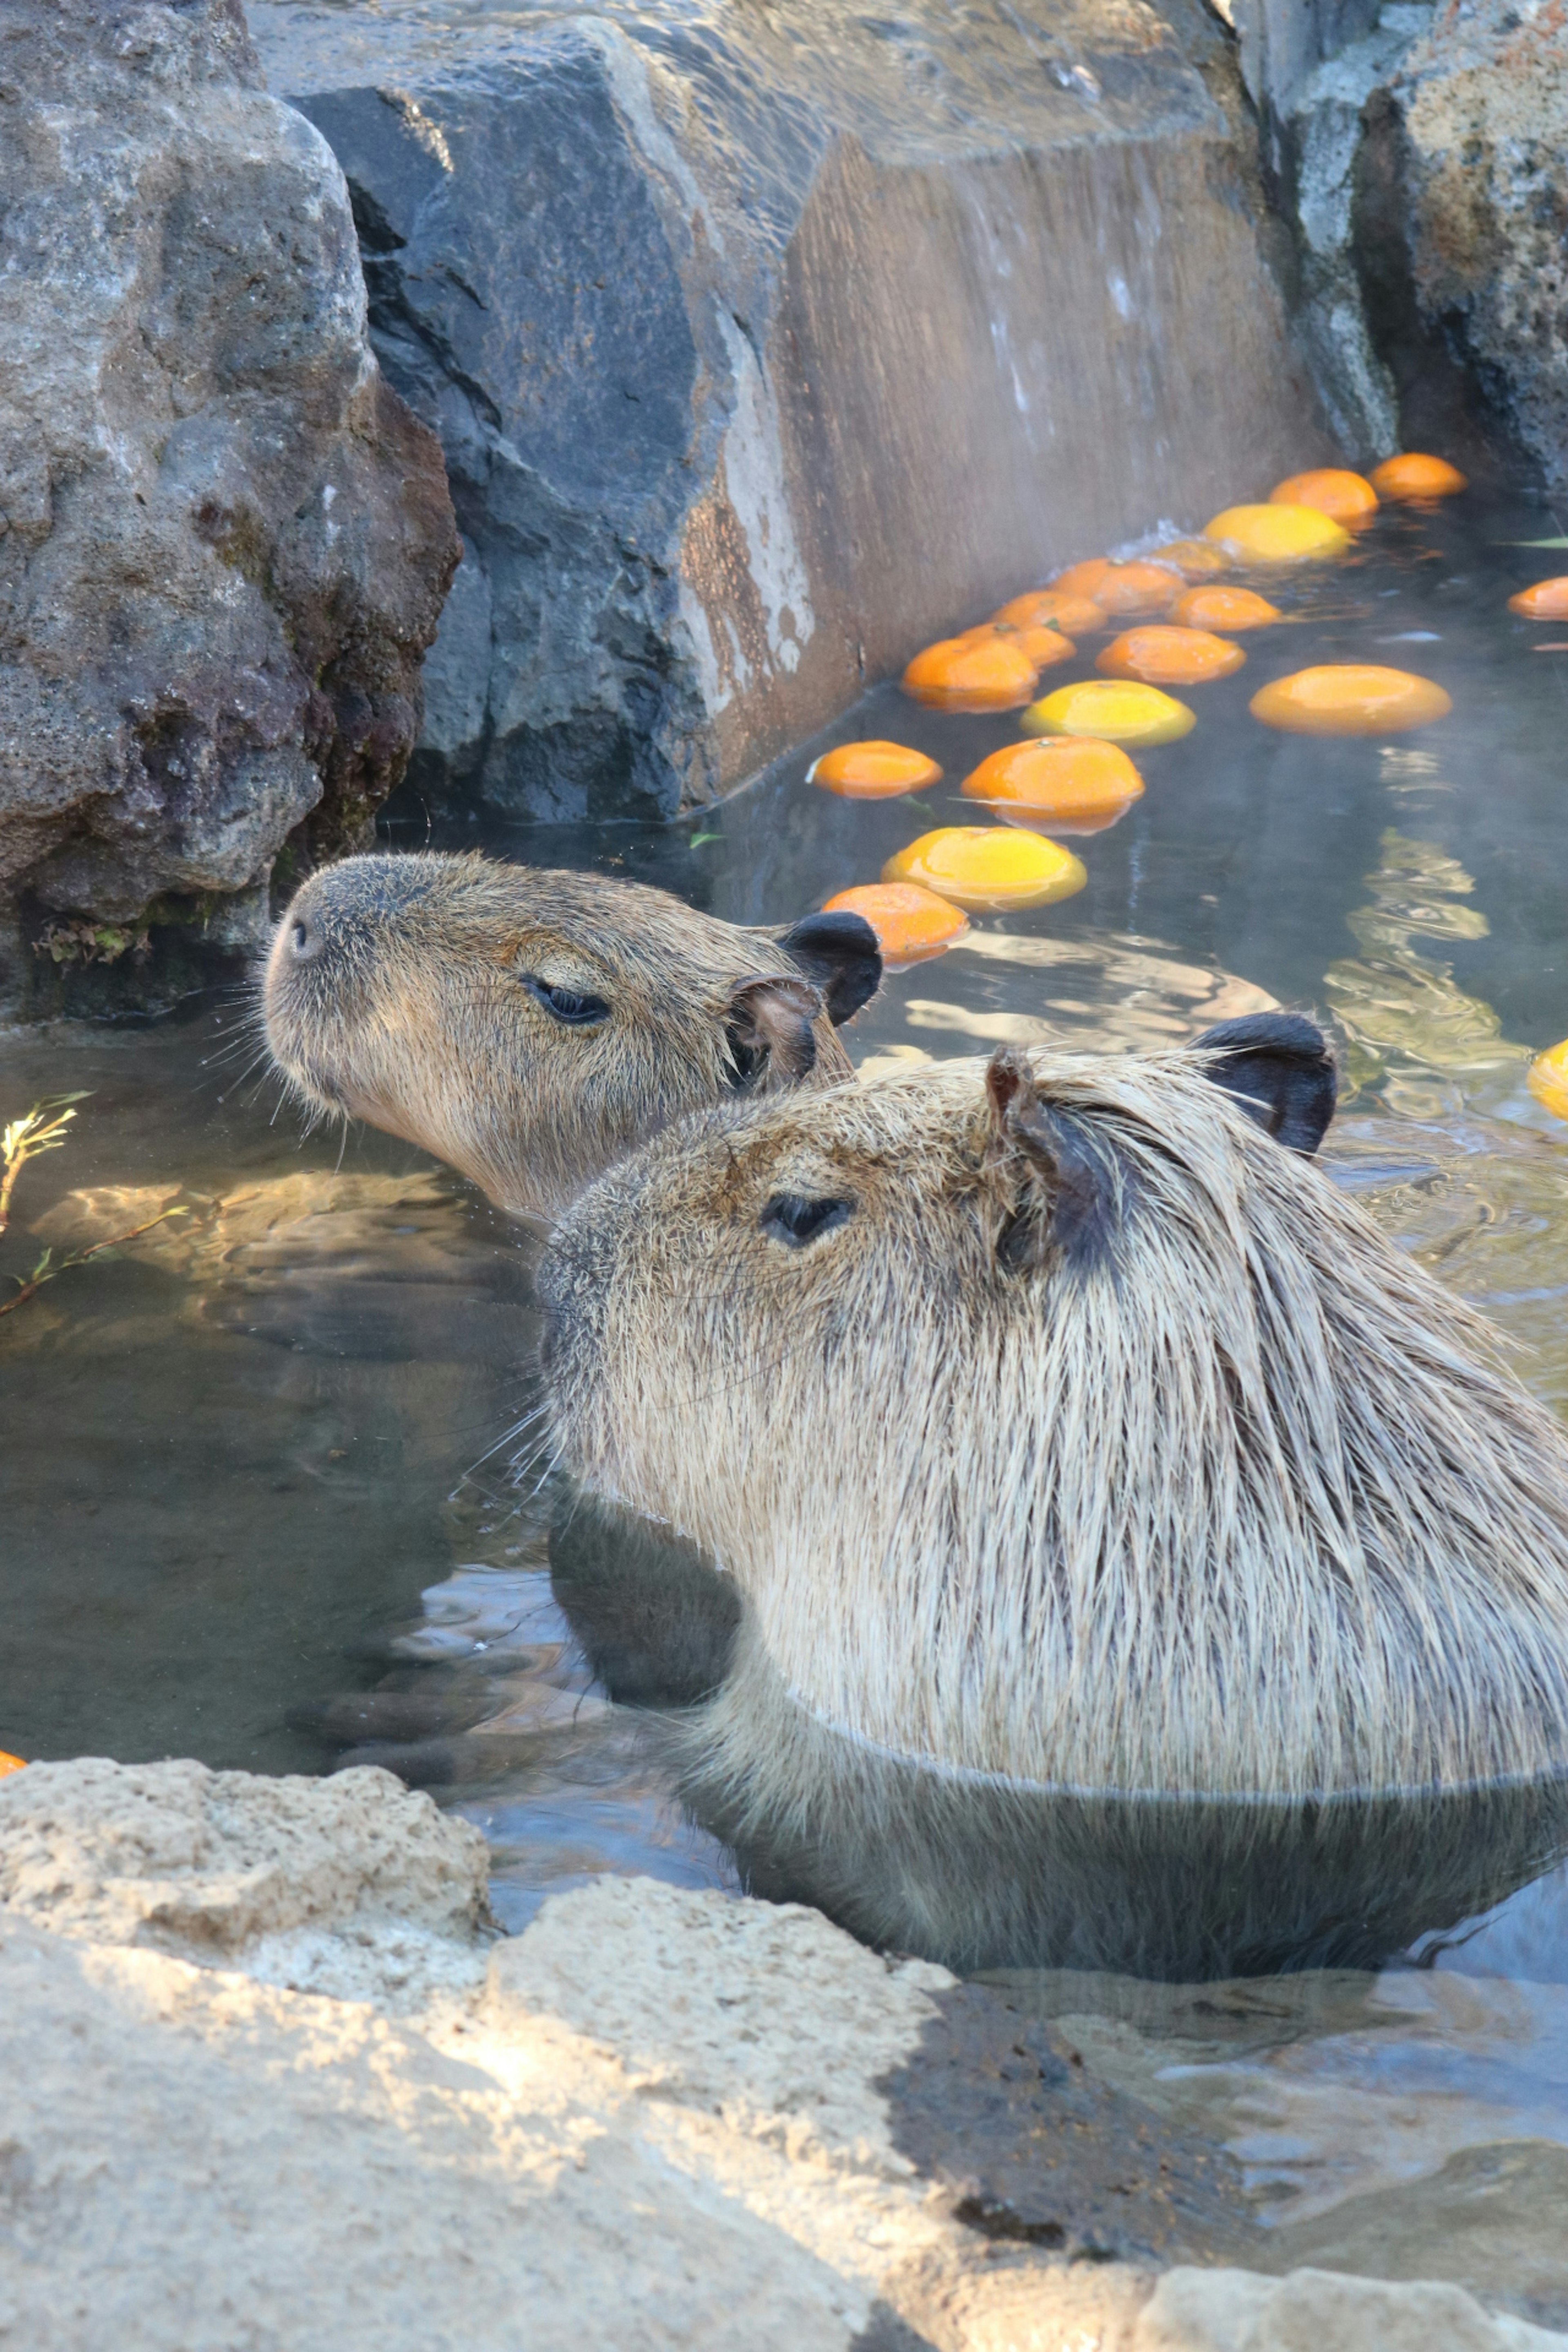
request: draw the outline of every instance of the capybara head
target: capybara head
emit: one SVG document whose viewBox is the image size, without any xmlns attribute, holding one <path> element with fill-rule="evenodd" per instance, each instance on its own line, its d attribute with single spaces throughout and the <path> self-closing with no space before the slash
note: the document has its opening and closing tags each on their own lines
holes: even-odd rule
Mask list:
<svg viewBox="0 0 1568 2352">
<path fill-rule="evenodd" d="M 851 1067 L 835 1029 L 874 993 L 881 974 L 875 933 L 857 916 L 814 914 L 784 931 L 740 928 L 697 912 L 662 891 L 599 876 L 493 863 L 475 854 L 354 856 L 313 876 L 296 895 L 276 931 L 263 987 L 267 1038 L 279 1068 L 311 1106 L 349 1113 L 421 1146 L 470 1177 L 499 1204 L 518 1213 L 551 1214 L 621 1153 L 671 1118 L 729 1097 L 846 1078 Z"/>
<path fill-rule="evenodd" d="M 1300 1800 L 1459 1789 L 1568 1762 L 1568 1437 L 1498 1363 L 1489 1328 L 1390 1244 L 1321 1170 L 1267 1130 L 1316 1140 L 1310 1024 L 1264 1021 L 1149 1058 L 1017 1051 L 685 1122 L 610 1172 L 563 1220 L 542 1270 L 551 1409 L 565 1464 L 586 1484 L 692 1538 L 735 1579 L 755 1635 L 805 1718 L 913 1765 L 1081 1798 Z"/>
</svg>

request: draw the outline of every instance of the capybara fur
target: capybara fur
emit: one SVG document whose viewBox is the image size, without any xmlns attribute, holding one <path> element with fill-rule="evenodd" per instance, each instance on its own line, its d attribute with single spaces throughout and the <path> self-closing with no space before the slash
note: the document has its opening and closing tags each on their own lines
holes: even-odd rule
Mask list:
<svg viewBox="0 0 1568 2352">
<path fill-rule="evenodd" d="M 732 1580 L 744 1606 L 732 1674 L 686 1721 L 687 1790 L 735 1844 L 761 1892 L 807 1892 L 863 1934 L 960 1964 L 1119 1965 L 1178 1975 L 1369 1955 L 1492 1901 L 1558 1850 L 1568 1740 L 1568 1437 L 1501 1365 L 1489 1327 L 1389 1244 L 1324 1173 L 1267 1130 L 1307 1145 L 1291 1055 L 1225 1051 L 1222 1033 L 1205 1051 L 1121 1057 L 1016 1052 L 688 1120 L 608 1172 L 562 1221 L 542 1270 L 553 1431 L 574 1476 L 696 1543 Z"/>
<path fill-rule="evenodd" d="M 875 933 L 858 916 L 812 915 L 785 930 L 741 928 L 702 914 L 660 890 L 601 876 L 502 864 L 477 855 L 359 856 L 321 870 L 303 885 L 279 924 L 267 964 L 263 1002 L 268 1041 L 277 1065 L 310 1108 L 353 1115 L 419 1145 L 469 1176 L 497 1204 L 518 1214 L 550 1216 L 616 1158 L 671 1118 L 728 1097 L 847 1078 L 851 1067 L 835 1029 L 874 992 L 881 974 Z"/>
</svg>

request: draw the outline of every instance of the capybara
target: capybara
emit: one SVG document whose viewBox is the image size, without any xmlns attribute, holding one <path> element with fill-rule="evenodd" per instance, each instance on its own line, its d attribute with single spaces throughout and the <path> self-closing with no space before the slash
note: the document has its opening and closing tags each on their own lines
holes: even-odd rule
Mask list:
<svg viewBox="0 0 1568 2352">
<path fill-rule="evenodd" d="M 1331 1104 L 1299 1022 L 1265 1018 L 1211 1034 L 1205 1048 L 1137 1057 L 1017 1052 L 687 1120 L 609 1171 L 561 1222 L 541 1272 L 553 1430 L 570 1472 L 615 1504 L 669 1525 L 731 1577 L 743 1605 L 732 1673 L 688 1724 L 688 1786 L 765 1891 L 807 1893 L 867 1936 L 962 1964 L 1123 1965 L 1173 1975 L 1373 1954 L 1490 1901 L 1556 1853 L 1568 1747 L 1568 1436 L 1500 1363 L 1489 1327 L 1399 1253 L 1305 1155 Z"/>
<path fill-rule="evenodd" d="M 468 1175 L 499 1205 L 518 1214 L 551 1215 L 617 1156 L 670 1118 L 727 1097 L 847 1078 L 851 1066 L 835 1030 L 876 992 L 882 968 L 874 931 L 853 914 L 812 914 L 784 931 L 741 928 L 700 913 L 658 889 L 600 876 L 502 864 L 474 855 L 358 856 L 321 870 L 302 886 L 277 928 L 263 986 L 267 1037 L 277 1065 L 310 1106 L 360 1117 L 427 1150 Z"/>
</svg>

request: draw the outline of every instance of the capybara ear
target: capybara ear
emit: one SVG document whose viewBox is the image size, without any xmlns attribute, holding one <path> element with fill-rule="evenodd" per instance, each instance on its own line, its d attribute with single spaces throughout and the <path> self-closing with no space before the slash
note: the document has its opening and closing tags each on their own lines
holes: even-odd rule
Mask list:
<svg viewBox="0 0 1568 2352">
<path fill-rule="evenodd" d="M 1259 1127 L 1281 1144 L 1304 1155 L 1314 1154 L 1333 1116 L 1337 1099 L 1337 1071 L 1325 1038 L 1316 1024 L 1300 1015 L 1269 1013 L 1248 1016 L 1214 1026 L 1194 1041 L 1194 1048 L 1216 1056 L 1206 1065 L 1206 1076 L 1237 1099 Z"/>
<path fill-rule="evenodd" d="M 986 1088 L 993 1126 L 985 1154 L 985 1176 L 1003 1213 L 995 1246 L 999 1262 L 1011 1271 L 1036 1269 L 1053 1251 L 1080 1262 L 1101 1254 L 1121 1214 L 1122 1188 L 1117 1167 L 1090 1146 L 1078 1123 L 1052 1108 L 1041 1097 L 1026 1057 L 1014 1048 L 1002 1048 L 986 1066 Z"/>
<path fill-rule="evenodd" d="M 819 913 L 805 917 L 778 936 L 781 943 L 820 991 L 833 1025 L 842 1025 L 875 994 L 882 978 L 882 959 L 877 935 L 865 919 L 850 911 Z"/>
<path fill-rule="evenodd" d="M 726 1030 L 738 1090 L 772 1090 L 795 1085 L 811 1072 L 816 1056 L 813 1024 L 824 1009 L 818 991 L 805 981 L 767 975 L 741 983 L 732 992 L 726 1009 Z"/>
</svg>

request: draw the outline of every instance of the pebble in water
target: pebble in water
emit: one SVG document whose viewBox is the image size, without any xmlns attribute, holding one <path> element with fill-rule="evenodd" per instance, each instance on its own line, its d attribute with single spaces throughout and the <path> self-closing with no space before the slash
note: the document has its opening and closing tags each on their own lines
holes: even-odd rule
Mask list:
<svg viewBox="0 0 1568 2352">
<path fill-rule="evenodd" d="M 919 790 L 940 782 L 943 772 L 938 763 L 919 751 L 887 740 L 872 740 L 837 746 L 823 755 L 808 769 L 805 780 L 843 797 L 867 799 L 888 797 Z"/>
<path fill-rule="evenodd" d="M 1261 688 L 1251 699 L 1250 712 L 1265 724 L 1287 731 L 1319 735 L 1382 736 L 1417 729 L 1447 715 L 1452 709 L 1451 697 L 1436 683 L 1401 670 L 1372 665 L 1329 665 L 1307 668 Z"/>
<path fill-rule="evenodd" d="M 1277 485 L 1270 494 L 1270 503 L 1291 504 L 1312 508 L 1351 529 L 1369 521 L 1378 509 L 1379 497 L 1372 483 L 1360 474 L 1342 469 L 1323 468 L 1300 473 Z"/>
<path fill-rule="evenodd" d="M 915 882 L 969 911 L 1009 911 L 1042 905 L 1073 895 L 1084 887 L 1088 876 L 1079 860 L 1062 846 L 1033 832 L 994 826 L 942 828 L 928 833 L 889 859 L 882 871 L 884 883 Z"/>
<path fill-rule="evenodd" d="M 1392 457 L 1374 468 L 1370 480 L 1380 499 L 1395 502 L 1429 500 L 1454 495 L 1468 488 L 1467 478 L 1447 462 L 1426 454 L 1412 453 Z"/>
<path fill-rule="evenodd" d="M 1062 737 L 1011 745 L 992 754 L 965 778 L 961 788 L 964 796 L 989 803 L 1005 822 L 1026 824 L 1038 818 L 1073 833 L 1098 832 L 1113 824 L 1145 789 L 1137 767 L 1118 746 L 1106 741 Z"/>
<path fill-rule="evenodd" d="M 924 648 L 910 663 L 903 675 L 903 688 L 915 699 L 929 706 L 960 711 L 994 711 L 1019 708 L 1030 698 L 1037 676 L 1037 668 L 1016 645 L 1004 636 L 988 635 L 943 640 Z"/>
<path fill-rule="evenodd" d="M 1162 562 L 1137 561 L 1109 565 L 1093 593 L 1093 599 L 1104 613 L 1117 617 L 1166 612 L 1180 591 L 1183 579 L 1175 569 Z"/>
<path fill-rule="evenodd" d="M 1096 667 L 1108 677 L 1138 679 L 1156 685 L 1191 685 L 1231 676 L 1246 663 L 1245 650 L 1227 639 L 1200 629 L 1183 626 L 1155 625 L 1133 629 L 1117 637 L 1099 655 Z"/>
<path fill-rule="evenodd" d="M 1508 599 L 1509 609 L 1529 619 L 1558 621 L 1568 620 L 1568 576 L 1559 576 L 1534 583 Z"/>
<path fill-rule="evenodd" d="M 1531 1091 L 1543 1106 L 1560 1118 L 1568 1120 L 1568 1038 L 1535 1057 L 1529 1068 L 1527 1077 Z"/>
<path fill-rule="evenodd" d="M 1091 633 L 1107 626 L 1107 617 L 1100 606 L 1086 595 L 1052 588 L 1027 593 L 1008 602 L 992 616 L 993 625 L 1023 628 L 1043 626 L 1054 628 L 1070 636 Z"/>
<path fill-rule="evenodd" d="M 970 928 L 967 917 L 959 908 L 933 892 L 912 883 L 896 882 L 849 887 L 826 901 L 824 912 L 846 911 L 860 915 L 875 930 L 886 966 L 892 968 L 906 966 L 940 955 L 963 937 Z"/>
<path fill-rule="evenodd" d="M 1147 684 L 1135 682 L 1086 681 L 1062 688 L 1028 707 L 1020 722 L 1026 733 L 1034 736 L 1064 735 L 1092 739 L 1139 748 L 1177 740 L 1192 730 L 1196 717 L 1189 707 Z"/>
<path fill-rule="evenodd" d="M 1202 585 L 1191 588 L 1179 597 L 1172 612 L 1173 622 L 1184 626 L 1227 633 L 1259 628 L 1279 622 L 1283 616 L 1276 606 L 1250 589 L 1220 585 Z"/>
<path fill-rule="evenodd" d="M 1241 505 L 1223 510 L 1205 526 L 1205 536 L 1232 550 L 1242 560 L 1263 563 L 1287 563 L 1327 559 L 1341 553 L 1352 543 L 1342 525 L 1311 506 L 1269 502 L 1266 504 Z"/>
</svg>

